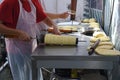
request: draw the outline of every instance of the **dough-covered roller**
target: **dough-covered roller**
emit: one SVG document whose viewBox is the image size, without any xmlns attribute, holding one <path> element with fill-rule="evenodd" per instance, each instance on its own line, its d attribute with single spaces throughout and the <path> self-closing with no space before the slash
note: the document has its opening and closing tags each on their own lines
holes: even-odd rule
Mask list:
<svg viewBox="0 0 120 80">
<path fill-rule="evenodd" d="M 74 37 L 76 36 L 64 35 L 58 35 L 50 34 L 46 34 L 44 37 L 44 42 L 47 46 L 47 44 L 50 45 L 77 45 L 78 43 L 78 38 Z"/>
</svg>

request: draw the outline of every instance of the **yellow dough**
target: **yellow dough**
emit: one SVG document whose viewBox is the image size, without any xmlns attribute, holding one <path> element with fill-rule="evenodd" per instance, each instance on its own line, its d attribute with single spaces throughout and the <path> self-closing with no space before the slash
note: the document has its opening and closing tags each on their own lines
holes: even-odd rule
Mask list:
<svg viewBox="0 0 120 80">
<path fill-rule="evenodd" d="M 95 22 L 91 22 L 90 24 L 89 22 L 89 27 L 95 28 L 99 28 L 99 23 Z"/>
<path fill-rule="evenodd" d="M 58 26 L 58 29 L 68 30 L 77 31 L 77 26 Z"/>
<path fill-rule="evenodd" d="M 90 39 L 90 42 L 94 42 L 98 40 L 99 38 L 101 42 L 105 42 L 110 41 L 110 39 L 107 35 L 106 37 L 104 36 L 105 37 L 101 37 L 97 38 L 93 37 Z"/>
<path fill-rule="evenodd" d="M 105 45 L 109 45 L 113 46 L 113 43 L 111 42 L 100 42 L 99 44 L 100 46 Z"/>
<path fill-rule="evenodd" d="M 97 47 L 96 49 L 113 49 L 114 47 L 115 46 L 111 43 L 113 42 L 100 42 Z M 86 49 L 89 51 L 91 46 L 95 43 L 90 43 L 90 46 Z"/>
<path fill-rule="evenodd" d="M 97 27 L 93 29 L 96 31 L 100 31 L 100 29 L 101 28 Z"/>
<path fill-rule="evenodd" d="M 83 23 L 87 23 L 96 22 L 96 20 L 97 19 L 93 18 L 88 19 L 86 18 L 82 20 Z"/>
<path fill-rule="evenodd" d="M 110 45 L 103 45 L 99 46 L 99 44 L 96 49 L 102 49 L 111 50 L 115 47 L 114 46 Z M 86 49 L 89 51 L 91 47 L 90 46 Z"/>
<path fill-rule="evenodd" d="M 45 41 L 44 39 L 45 44 L 59 45 L 76 45 L 76 37 L 75 36 L 71 36 L 61 35 L 47 34 L 45 36 Z"/>
<path fill-rule="evenodd" d="M 91 22 L 96 22 L 96 19 L 94 18 L 90 18 L 89 20 L 89 24 Z"/>
<path fill-rule="evenodd" d="M 95 48 L 95 52 L 100 55 L 112 55 L 110 56 L 114 55 L 112 56 L 116 55 L 120 55 L 120 51 L 116 50 L 112 50 L 102 49 L 97 48 L 96 50 Z"/>
<path fill-rule="evenodd" d="M 99 32 L 96 31 L 93 33 L 93 37 L 99 38 L 100 37 L 106 37 L 106 34 L 103 32 Z"/>
<path fill-rule="evenodd" d="M 97 47 L 97 48 L 104 49 L 113 49 L 115 47 L 112 45 L 100 45 L 98 46 Z"/>
<path fill-rule="evenodd" d="M 113 49 L 114 48 L 114 44 L 113 46 L 112 42 L 100 42 L 97 47 L 97 48 L 104 49 Z M 87 50 L 89 51 L 90 47 L 95 43 L 90 43 L 90 45 Z"/>
<path fill-rule="evenodd" d="M 82 22 L 85 23 L 89 23 L 89 19 L 83 19 Z"/>
<path fill-rule="evenodd" d="M 113 43 L 109 41 L 110 42 L 100 42 L 98 46 L 106 45 L 110 45 L 113 46 Z M 90 43 L 90 45 L 93 45 L 95 43 Z"/>
</svg>

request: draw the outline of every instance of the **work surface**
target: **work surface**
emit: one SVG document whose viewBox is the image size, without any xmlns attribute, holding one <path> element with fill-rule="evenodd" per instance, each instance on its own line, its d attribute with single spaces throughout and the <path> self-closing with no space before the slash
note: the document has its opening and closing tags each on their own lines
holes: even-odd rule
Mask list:
<svg viewBox="0 0 120 80">
<path fill-rule="evenodd" d="M 46 46 L 48 45 L 39 44 L 38 46 L 32 55 L 33 58 L 37 60 L 38 59 L 40 60 L 45 59 L 54 60 L 54 59 L 58 60 L 62 60 L 71 59 L 71 60 L 75 59 L 82 60 L 82 59 L 86 60 L 84 59 L 89 60 L 93 60 L 98 61 L 96 60 L 105 61 L 103 60 L 110 61 L 116 61 L 118 57 L 119 56 L 104 56 L 98 55 L 94 53 L 91 55 L 89 55 L 87 49 L 89 45 L 89 37 L 84 35 L 80 36 L 77 37 L 79 37 L 79 41 L 80 41 L 82 42 L 77 42 L 79 43 L 75 46 L 64 46 L 60 45 L 58 46 L 52 45 Z M 82 36 L 82 41 L 81 39 Z"/>
<path fill-rule="evenodd" d="M 79 42 L 77 46 L 56 46 L 50 45 L 52 46 L 48 46 L 41 44 L 39 44 L 37 48 L 35 50 L 31 56 L 32 58 L 32 67 L 33 73 L 32 71 L 32 76 L 34 80 L 37 80 L 38 74 L 37 74 L 39 70 L 39 68 L 43 67 L 48 68 L 72 68 L 89 69 L 104 69 L 110 71 L 111 74 L 109 75 L 112 76 L 109 80 L 118 80 L 118 75 L 116 75 L 116 73 L 118 70 L 118 68 L 119 56 L 103 56 L 95 54 L 95 53 L 91 55 L 89 55 L 87 49 L 89 45 L 89 37 L 84 35 L 82 35 L 78 33 L 72 33 L 67 35 L 73 35 L 78 37 L 79 39 L 79 41 L 81 41 L 85 40 L 85 42 Z"/>
</svg>

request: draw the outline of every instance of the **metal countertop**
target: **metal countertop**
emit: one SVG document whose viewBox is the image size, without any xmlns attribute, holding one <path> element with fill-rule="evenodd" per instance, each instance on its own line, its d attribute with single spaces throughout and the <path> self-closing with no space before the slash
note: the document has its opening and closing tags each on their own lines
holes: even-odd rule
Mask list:
<svg viewBox="0 0 120 80">
<path fill-rule="evenodd" d="M 73 35 L 78 37 L 79 40 L 84 40 L 87 42 L 77 42 L 79 43 L 75 46 L 61 46 L 63 45 L 58 46 L 50 45 L 48 46 L 40 44 L 38 46 L 35 50 L 31 56 L 32 56 L 32 58 L 36 59 L 37 61 L 37 59 L 41 60 L 45 59 L 50 60 L 68 60 L 66 59 L 70 60 L 74 60 L 74 59 L 78 60 L 82 60 L 97 61 L 118 61 L 119 57 L 117 56 L 106 56 L 98 55 L 94 53 L 91 55 L 89 55 L 87 49 L 89 45 L 90 41 L 89 40 L 89 36 L 86 36 L 82 34 L 75 33 L 72 33 L 68 35 Z"/>
</svg>

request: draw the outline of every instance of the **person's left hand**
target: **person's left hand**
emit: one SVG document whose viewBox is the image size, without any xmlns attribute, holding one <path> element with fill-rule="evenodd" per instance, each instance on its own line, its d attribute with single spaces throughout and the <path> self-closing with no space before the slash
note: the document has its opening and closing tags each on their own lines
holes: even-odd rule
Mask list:
<svg viewBox="0 0 120 80">
<path fill-rule="evenodd" d="M 64 12 L 64 13 L 59 14 L 59 18 L 63 18 L 63 19 L 67 18 L 70 14 L 68 12 Z"/>
<path fill-rule="evenodd" d="M 56 25 L 54 28 L 53 26 L 53 33 L 59 35 L 61 34 L 58 28 L 57 27 Z"/>
</svg>

